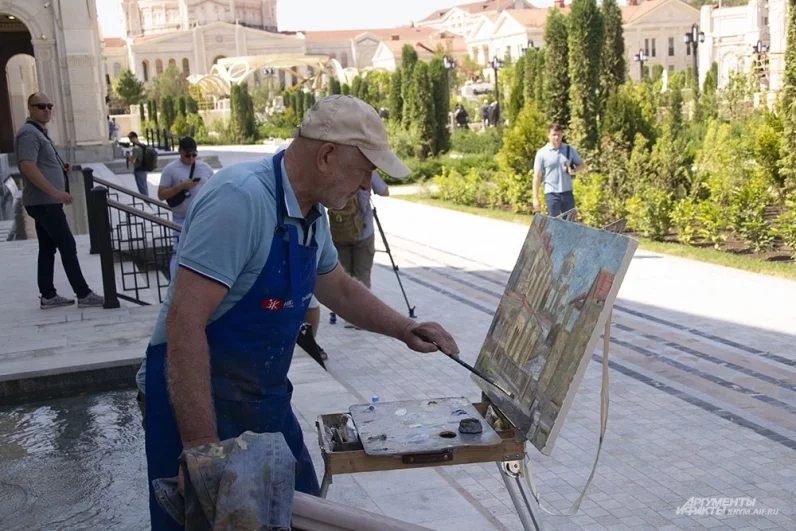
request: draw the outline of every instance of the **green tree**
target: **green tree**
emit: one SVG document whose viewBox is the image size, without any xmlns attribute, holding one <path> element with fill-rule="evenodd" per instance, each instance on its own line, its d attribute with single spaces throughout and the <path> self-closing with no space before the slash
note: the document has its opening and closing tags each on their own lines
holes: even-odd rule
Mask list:
<svg viewBox="0 0 796 531">
<path fill-rule="evenodd" d="M 188 92 L 188 83 L 185 74 L 179 70 L 175 65 L 170 65 L 159 75 L 151 82 L 150 86 L 149 95 L 158 101 L 165 96 L 177 97 Z"/>
<path fill-rule="evenodd" d="M 331 77 L 329 80 L 329 95 L 337 95 L 341 94 L 341 85 L 339 81 L 336 77 Z"/>
<path fill-rule="evenodd" d="M 199 110 L 198 104 L 194 98 L 189 94 L 186 98 L 187 109 L 189 114 L 198 114 Z"/>
<path fill-rule="evenodd" d="M 410 83 L 407 101 L 404 106 L 408 111 L 404 118 L 410 125 L 410 130 L 416 137 L 419 144 L 416 149 L 417 155 L 421 160 L 426 158 L 433 151 L 436 131 L 434 100 L 432 94 L 432 89 L 429 77 L 429 68 L 427 63 L 420 61 L 414 65 L 411 83 Z"/>
<path fill-rule="evenodd" d="M 553 9 L 548 16 L 544 32 L 545 48 L 544 89 L 546 104 L 546 116 L 549 121 L 558 123 L 565 127 L 570 123 L 570 89 L 568 32 L 567 19 L 559 10 Z"/>
<path fill-rule="evenodd" d="M 718 76 L 718 66 L 717 62 L 713 62 L 705 77 L 702 87 L 702 92 L 698 102 L 697 113 L 696 119 L 702 121 L 716 117 L 718 112 L 717 96 Z"/>
<path fill-rule="evenodd" d="M 305 112 L 312 108 L 315 103 L 315 97 L 314 92 L 310 91 L 303 94 L 304 105 Z"/>
<path fill-rule="evenodd" d="M 545 109 L 547 105 L 547 95 L 545 81 L 547 75 L 545 70 L 546 66 L 546 49 L 541 49 L 537 51 L 534 85 L 534 97 L 540 110 Z"/>
<path fill-rule="evenodd" d="M 602 15 L 595 0 L 573 0 L 568 18 L 568 33 L 571 123 L 569 128 L 573 143 L 581 149 L 586 150 L 594 149 L 597 143 L 601 60 L 604 32 Z"/>
<path fill-rule="evenodd" d="M 137 79 L 129 70 L 125 69 L 120 73 L 113 86 L 113 91 L 126 106 L 139 104 L 145 97 L 144 84 Z"/>
<path fill-rule="evenodd" d="M 174 123 L 176 116 L 175 102 L 173 96 L 163 96 L 160 101 L 162 124 L 166 129 L 170 129 Z"/>
<path fill-rule="evenodd" d="M 351 87 L 346 83 L 344 83 L 341 88 L 341 94 L 344 95 L 351 95 Z"/>
<path fill-rule="evenodd" d="M 248 91 L 248 87 L 246 83 L 232 85 L 231 90 L 230 106 L 231 116 L 231 130 L 234 142 L 240 142 L 251 141 L 255 138 L 256 126 L 252 99 Z"/>
<path fill-rule="evenodd" d="M 521 56 L 513 66 L 513 74 L 509 91 L 509 98 L 507 112 L 509 123 L 513 122 L 516 117 L 523 108 L 525 99 L 524 95 L 525 79 L 524 81 L 525 71 L 525 65 L 526 57 Z"/>
<path fill-rule="evenodd" d="M 666 99 L 667 105 L 668 120 L 672 131 L 675 136 L 679 136 L 683 128 L 683 99 L 682 92 L 685 82 L 684 76 L 681 72 L 672 75 L 669 79 L 667 95 Z"/>
<path fill-rule="evenodd" d="M 615 0 L 602 0 L 602 14 L 605 28 L 605 36 L 603 46 L 601 64 L 601 96 L 603 103 L 611 92 L 624 83 L 626 72 L 625 46 L 622 23 L 622 12 Z"/>
<path fill-rule="evenodd" d="M 362 78 L 360 86 L 359 94 L 358 98 L 369 104 L 373 105 L 374 102 L 372 100 L 370 90 L 370 84 L 367 78 Z"/>
<path fill-rule="evenodd" d="M 537 59 L 538 51 L 534 48 L 529 48 L 526 52 L 524 60 L 523 93 L 523 98 L 525 102 L 535 99 L 535 86 L 537 70 Z"/>
<path fill-rule="evenodd" d="M 610 93 L 605 104 L 605 110 L 601 126 L 601 137 L 609 137 L 613 142 L 618 142 L 628 150 L 632 148 L 637 134 L 643 135 L 647 140 L 651 140 L 653 136 L 652 130 L 654 126 L 646 120 L 639 101 L 633 96 L 632 86 L 625 85 Z"/>
<path fill-rule="evenodd" d="M 402 70 L 399 66 L 392 74 L 390 79 L 389 96 L 389 108 L 390 120 L 396 123 L 401 123 L 402 121 L 403 106 L 402 87 Z"/>
<path fill-rule="evenodd" d="M 183 95 L 177 98 L 177 110 L 179 114 L 183 117 L 187 117 L 188 111 L 187 96 Z"/>
<path fill-rule="evenodd" d="M 358 74 L 352 81 L 351 88 L 351 95 L 357 98 L 361 99 L 361 95 L 362 79 Z"/>
<path fill-rule="evenodd" d="M 450 132 L 448 128 L 450 105 L 450 97 L 449 76 L 448 72 L 445 68 L 441 57 L 437 55 L 429 62 L 429 76 L 433 97 L 435 124 L 435 131 L 433 151 L 435 155 L 446 152 L 450 149 Z"/>
<path fill-rule="evenodd" d="M 403 102 L 402 121 L 404 128 L 408 129 L 411 124 L 409 111 L 414 105 L 410 98 L 410 87 L 412 86 L 414 78 L 413 71 L 418 61 L 418 55 L 413 46 L 409 44 L 405 44 L 402 49 L 401 64 L 401 68 L 403 72 L 401 94 Z"/>
<path fill-rule="evenodd" d="M 145 109 L 146 105 L 145 106 L 144 102 L 140 102 L 138 108 L 139 106 L 139 113 L 140 123 L 143 125 L 145 123 L 146 119 Z"/>
<path fill-rule="evenodd" d="M 502 193 L 513 206 L 515 211 L 528 211 L 533 202 L 533 164 L 536 151 L 547 142 L 547 129 L 544 116 L 537 107 L 536 102 L 532 100 L 526 104 L 511 127 L 504 133 L 503 144 L 497 156 L 499 170 L 501 175 L 500 185 L 503 189 Z"/>
</svg>

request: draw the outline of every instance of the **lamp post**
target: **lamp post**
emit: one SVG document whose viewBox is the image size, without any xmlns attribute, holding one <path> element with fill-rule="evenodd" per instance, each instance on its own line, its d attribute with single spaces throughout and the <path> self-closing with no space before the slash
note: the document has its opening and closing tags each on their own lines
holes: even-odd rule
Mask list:
<svg viewBox="0 0 796 531">
<path fill-rule="evenodd" d="M 447 80 L 448 84 L 447 91 L 450 92 L 451 85 L 450 76 L 451 72 L 456 68 L 456 61 L 445 54 L 443 57 L 443 64 L 447 74 Z"/>
<path fill-rule="evenodd" d="M 699 44 L 705 41 L 705 33 L 699 30 L 699 25 L 695 23 L 692 26 L 691 31 L 684 34 L 684 41 L 686 45 L 691 47 L 693 64 L 693 74 L 696 81 L 696 86 L 699 87 L 698 60 L 697 56 Z"/>
<path fill-rule="evenodd" d="M 643 80 L 644 68 L 644 64 L 649 58 L 645 51 L 641 48 L 638 53 L 634 55 L 634 61 L 638 62 L 640 66 L 640 81 Z"/>
<path fill-rule="evenodd" d="M 496 56 L 494 56 L 490 64 L 494 71 L 495 95 L 495 99 L 497 103 L 499 101 L 498 78 L 498 70 L 503 67 L 503 61 Z"/>
<path fill-rule="evenodd" d="M 769 52 L 770 46 L 765 44 L 759 39 L 756 44 L 751 47 L 755 55 L 754 60 L 753 69 L 756 75 L 760 80 L 761 84 L 767 83 L 767 65 L 765 64 L 763 56 Z"/>
<path fill-rule="evenodd" d="M 531 49 L 538 50 L 539 48 L 535 46 L 534 42 L 531 38 L 527 42 L 527 46 L 522 48 L 522 54 L 525 55 L 529 49 Z"/>
</svg>

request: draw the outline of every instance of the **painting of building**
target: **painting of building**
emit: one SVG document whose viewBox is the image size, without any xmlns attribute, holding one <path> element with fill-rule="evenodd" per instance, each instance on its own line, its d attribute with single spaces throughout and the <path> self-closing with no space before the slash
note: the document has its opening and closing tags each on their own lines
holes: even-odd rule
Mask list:
<svg viewBox="0 0 796 531">
<path fill-rule="evenodd" d="M 636 241 L 628 237 L 536 214 L 482 347 L 475 366 L 515 394 L 512 400 L 475 376 L 474 380 L 507 417 L 542 453 L 549 454 L 607 318 L 637 245 Z"/>
</svg>

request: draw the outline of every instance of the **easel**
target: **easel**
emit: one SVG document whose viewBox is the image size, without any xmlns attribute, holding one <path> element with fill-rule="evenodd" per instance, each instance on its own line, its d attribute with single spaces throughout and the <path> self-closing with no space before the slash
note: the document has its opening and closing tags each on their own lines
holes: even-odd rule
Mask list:
<svg viewBox="0 0 796 531">
<path fill-rule="evenodd" d="M 525 461 L 525 438 L 521 431 L 515 429 L 486 396 L 482 395 L 482 402 L 472 403 L 463 398 L 444 398 L 401 402 L 368 404 L 352 406 L 347 413 L 319 415 L 316 422 L 319 444 L 324 463 L 324 473 L 321 486 L 321 496 L 325 498 L 334 475 L 492 462 L 496 463 L 526 531 L 541 531 L 537 510 L 531 502 L 533 498 L 523 477 Z M 387 439 L 381 439 L 375 426 L 403 413 L 409 423 L 419 419 L 425 425 L 417 427 L 424 433 L 419 437 L 413 432 L 411 423 L 406 430 L 399 425 L 387 430 Z M 475 445 L 472 437 L 457 431 L 456 426 L 462 418 L 476 418 L 481 422 L 483 433 Z M 352 420 L 356 426 L 355 440 L 340 442 L 336 434 L 336 430 Z M 440 415 L 426 416 L 422 411 L 429 408 L 429 404 L 439 405 Z M 449 415 L 460 410 L 467 414 Z M 379 417 L 378 409 L 384 409 L 384 414 Z M 374 416 L 373 420 L 367 416 L 369 412 Z"/>
</svg>

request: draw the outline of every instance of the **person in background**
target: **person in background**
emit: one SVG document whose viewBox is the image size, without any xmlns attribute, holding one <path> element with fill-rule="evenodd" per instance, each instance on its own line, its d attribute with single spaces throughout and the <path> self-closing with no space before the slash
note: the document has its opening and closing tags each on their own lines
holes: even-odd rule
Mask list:
<svg viewBox="0 0 796 531">
<path fill-rule="evenodd" d="M 128 162 L 133 165 L 133 173 L 138 191 L 142 195 L 149 197 L 149 191 L 147 179 L 147 172 L 143 169 L 144 159 L 144 148 L 139 139 L 138 135 L 134 132 L 129 132 L 128 138 L 133 147 L 127 157 Z"/>
<path fill-rule="evenodd" d="M 389 196 L 389 188 L 376 171 L 372 171 L 371 180 L 371 189 L 361 189 L 355 196 L 351 198 L 343 208 L 338 210 L 329 209 L 330 225 L 333 242 L 338 252 L 340 262 L 345 272 L 350 276 L 358 280 L 370 289 L 371 285 L 371 274 L 375 253 L 375 243 L 374 216 L 370 201 L 371 197 L 371 190 L 381 196 Z M 350 328 L 356 328 L 350 323 L 346 322 L 345 327 Z"/>
<path fill-rule="evenodd" d="M 29 118 L 15 136 L 15 151 L 20 171 L 26 182 L 22 193 L 23 205 L 34 222 L 39 245 L 37 276 L 41 310 L 73 305 L 76 300 L 58 295 L 54 282 L 54 266 L 56 250 L 60 253 L 64 270 L 77 299 L 79 308 L 104 306 L 104 298 L 94 293 L 89 287 L 83 275 L 77 255 L 76 243 L 62 206 L 72 204 L 72 197 L 68 191 L 68 175 L 72 166 L 60 158 L 48 134 L 47 125 L 51 121 L 53 105 L 44 93 L 34 93 L 28 99 Z"/>
<path fill-rule="evenodd" d="M 560 124 L 554 123 L 548 127 L 548 143 L 536 152 L 534 164 L 533 195 L 533 207 L 535 211 L 539 211 L 541 207 L 539 199 L 539 187 L 542 181 L 544 182 L 544 192 L 548 215 L 555 217 L 576 207 L 573 192 L 572 176 L 584 169 L 585 165 L 581 157 L 575 149 L 563 142 L 563 128 Z"/>
<path fill-rule="evenodd" d="M 180 157 L 166 165 L 162 172 L 158 189 L 158 199 L 168 202 L 172 208 L 172 221 L 180 226 L 184 223 L 187 212 L 194 199 L 202 188 L 213 175 L 213 169 L 206 163 L 198 159 L 198 149 L 195 140 L 187 136 L 180 139 L 178 151 Z M 173 252 L 170 264 L 171 279 L 176 273 L 176 256 L 180 233 L 175 230 L 173 238 Z"/>
</svg>

